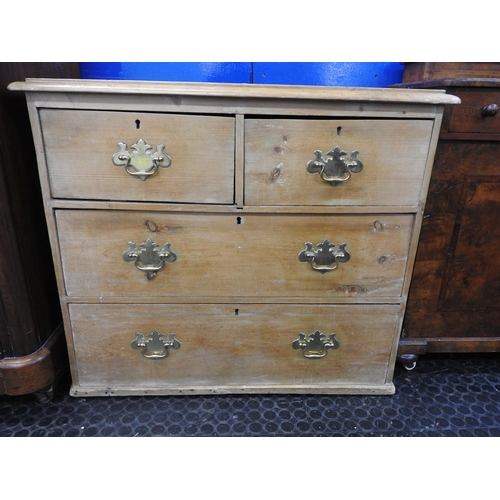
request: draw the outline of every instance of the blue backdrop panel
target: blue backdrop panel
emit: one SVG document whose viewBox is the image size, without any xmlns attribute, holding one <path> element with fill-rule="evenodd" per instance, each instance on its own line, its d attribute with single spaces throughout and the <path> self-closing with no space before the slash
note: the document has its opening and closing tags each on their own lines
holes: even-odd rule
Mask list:
<svg viewBox="0 0 500 500">
<path fill-rule="evenodd" d="M 385 87 L 389 85 L 402 82 L 404 65 L 396 62 L 309 62 L 305 63 L 297 62 L 254 62 L 253 67 L 253 83 L 260 84 L 285 84 L 308 85 L 345 86 L 374 87 Z"/>
<path fill-rule="evenodd" d="M 364 62 L 359 63 L 347 62 L 343 63 L 335 62 L 202 62 L 86 62 L 80 63 L 81 77 L 88 79 L 147 80 L 174 81 L 211 82 L 270 84 L 320 85 L 335 86 L 385 87 L 402 81 L 404 65 L 396 62 Z"/>
<path fill-rule="evenodd" d="M 87 79 L 143 80 L 172 81 L 209 82 L 244 83 L 252 83 L 252 62 L 203 62 L 197 63 L 171 62 L 86 62 L 80 64 L 81 77 Z"/>
</svg>

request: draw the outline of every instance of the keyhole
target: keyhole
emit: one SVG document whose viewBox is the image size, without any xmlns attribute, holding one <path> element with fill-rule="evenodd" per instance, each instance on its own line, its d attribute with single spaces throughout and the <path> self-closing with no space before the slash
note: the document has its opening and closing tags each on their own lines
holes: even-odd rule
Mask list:
<svg viewBox="0 0 500 500">
<path fill-rule="evenodd" d="M 135 121 L 136 125 L 136 129 L 140 129 L 140 120 L 138 119 L 136 120 Z"/>
<path fill-rule="evenodd" d="M 235 309 L 235 315 L 238 316 L 239 314 L 239 309 Z"/>
<path fill-rule="evenodd" d="M 340 137 L 342 132 L 342 127 L 340 126 L 338 127 L 337 128 L 337 136 Z"/>
<path fill-rule="evenodd" d="M 242 218 L 238 216 L 237 218 L 236 216 L 236 220 L 237 224 L 241 224 Z"/>
</svg>

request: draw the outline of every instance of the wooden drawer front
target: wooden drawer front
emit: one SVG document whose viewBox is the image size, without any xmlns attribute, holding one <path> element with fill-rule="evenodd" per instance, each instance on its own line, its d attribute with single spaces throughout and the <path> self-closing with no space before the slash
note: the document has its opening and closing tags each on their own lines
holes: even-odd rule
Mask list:
<svg viewBox="0 0 500 500">
<path fill-rule="evenodd" d="M 412 121 L 380 120 L 296 120 L 250 119 L 245 121 L 245 204 L 252 205 L 413 205 L 418 204 L 429 148 L 429 140 L 433 125 L 431 120 Z M 337 146 L 347 153 L 346 160 L 356 149 L 363 164 L 362 172 L 352 174 L 349 180 L 333 187 L 316 173 L 309 173 L 306 169 L 308 162 L 315 159 L 314 151 L 319 149 L 326 160 L 328 152 Z"/>
<path fill-rule="evenodd" d="M 488 116 L 483 116 L 483 108 L 493 104 L 500 106 L 500 91 L 486 91 L 476 90 L 462 91 L 454 89 L 454 94 L 458 96 L 463 101 L 460 105 L 452 107 L 448 132 L 455 133 L 485 133 L 500 134 L 500 115 Z"/>
<path fill-rule="evenodd" d="M 56 198 L 66 198 L 174 202 L 231 204 L 234 199 L 234 145 L 235 125 L 234 118 L 227 117 L 118 112 L 41 109 L 40 114 L 52 195 Z M 127 173 L 124 167 L 115 165 L 112 160 L 113 155 L 119 151 L 118 142 L 124 143 L 130 154 L 134 153 L 133 145 L 141 139 L 151 146 L 154 153 L 161 143 L 165 146 L 165 153 L 172 159 L 169 168 L 160 168 L 144 181 Z"/>
<path fill-rule="evenodd" d="M 351 384 L 358 386 L 385 383 L 395 330 L 399 305 L 316 306 L 312 305 L 249 305 L 245 304 L 187 305 L 158 304 L 154 305 L 73 304 L 69 306 L 80 388 L 102 387 L 108 390 L 133 388 L 146 390 L 156 388 L 194 390 L 198 388 L 213 391 L 238 388 L 253 389 L 281 386 L 283 391 L 295 388 L 326 387 Z M 166 357 L 159 359 L 147 359 L 142 352 L 131 347 L 137 332 L 146 336 L 155 330 L 167 337 L 172 332 L 180 343 L 180 348 L 169 350 Z M 308 336 L 317 330 L 329 337 L 333 333 L 339 347 L 327 351 L 326 357 L 312 359 L 304 357 L 302 351 L 291 346 L 301 332 Z"/>
<path fill-rule="evenodd" d="M 182 214 L 159 212 L 85 211 L 57 210 L 57 219 L 67 295 L 72 296 L 129 297 L 150 296 L 189 297 L 193 296 L 216 297 L 238 296 L 247 297 L 327 297 L 366 296 L 397 296 L 401 293 L 413 220 L 413 215 L 328 216 L 276 215 Z M 166 242 L 177 255 L 176 262 L 167 262 L 153 279 L 147 279 L 147 273 L 136 269 L 134 263 L 124 261 L 122 255 L 131 240 L 139 247 L 148 237 L 161 248 Z M 328 238 L 338 248 L 344 242 L 351 260 L 339 264 L 337 269 L 324 273 L 312 269 L 310 263 L 299 261 L 298 254 L 306 248 L 306 242 L 317 244 Z"/>
</svg>

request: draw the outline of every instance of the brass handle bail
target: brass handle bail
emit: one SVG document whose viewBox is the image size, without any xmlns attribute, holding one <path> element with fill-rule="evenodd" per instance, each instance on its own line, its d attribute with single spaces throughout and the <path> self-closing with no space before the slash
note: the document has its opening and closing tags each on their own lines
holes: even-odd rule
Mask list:
<svg viewBox="0 0 500 500">
<path fill-rule="evenodd" d="M 313 269 L 323 274 L 336 269 L 340 263 L 344 263 L 350 261 L 350 254 L 346 249 L 346 243 L 339 244 L 339 250 L 335 250 L 336 245 L 326 239 L 322 242 L 317 244 L 316 246 L 309 242 L 305 242 L 305 248 L 297 255 L 300 262 L 309 262 L 312 268 Z"/>
<path fill-rule="evenodd" d="M 349 180 L 352 174 L 361 172 L 364 166 L 362 161 L 358 158 L 359 151 L 355 150 L 351 152 L 351 156 L 346 158 L 347 153 L 337 146 L 326 154 L 327 159 L 322 156 L 322 150 L 314 150 L 315 158 L 307 163 L 307 171 L 310 173 L 316 173 L 320 175 L 323 180 L 333 186 L 339 185 Z"/>
<path fill-rule="evenodd" d="M 140 350 L 142 354 L 145 358 L 154 360 L 161 359 L 167 356 L 170 349 L 178 350 L 181 346 L 180 342 L 176 339 L 174 333 L 170 333 L 167 338 L 156 330 L 155 330 L 145 336 L 141 333 L 136 333 L 136 338 L 131 343 L 131 347 L 136 350 Z"/>
<path fill-rule="evenodd" d="M 113 163 L 117 166 L 124 167 L 127 173 L 144 181 L 149 177 L 156 173 L 159 167 L 166 168 L 170 166 L 172 162 L 171 158 L 164 152 L 165 145 L 161 144 L 156 147 L 156 151 L 152 152 L 153 147 L 140 138 L 136 143 L 131 145 L 132 153 L 127 150 L 127 144 L 120 142 L 117 144 L 119 149 L 112 157 Z"/>
<path fill-rule="evenodd" d="M 122 254 L 122 258 L 127 262 L 134 262 L 135 267 L 139 270 L 147 273 L 149 279 L 156 277 L 156 272 L 162 269 L 165 263 L 176 261 L 177 255 L 170 247 L 170 243 L 164 243 L 162 248 L 159 250 L 159 245 L 149 238 L 148 238 L 139 245 L 142 249 L 138 249 L 136 243 L 131 241 L 128 242 L 128 247 Z"/>
<path fill-rule="evenodd" d="M 340 345 L 334 334 L 330 334 L 328 337 L 317 329 L 316 331 L 308 336 L 304 333 L 300 333 L 297 339 L 292 342 L 292 348 L 301 350 L 304 357 L 309 358 L 322 358 L 326 356 L 329 349 L 337 349 Z"/>
</svg>

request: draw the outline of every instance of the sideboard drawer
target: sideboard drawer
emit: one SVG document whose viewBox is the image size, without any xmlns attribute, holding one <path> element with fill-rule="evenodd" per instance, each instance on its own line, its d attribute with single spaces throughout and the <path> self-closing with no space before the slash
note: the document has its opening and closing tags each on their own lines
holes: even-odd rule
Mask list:
<svg viewBox="0 0 500 500">
<path fill-rule="evenodd" d="M 78 395 L 84 395 L 85 391 L 100 388 L 102 394 L 143 392 L 159 393 L 171 391 L 177 392 L 277 391 L 284 392 L 307 389 L 318 391 L 336 387 L 351 392 L 367 392 L 388 382 L 389 363 L 393 350 L 395 325 L 399 305 L 351 305 L 347 306 L 226 304 L 157 304 L 153 305 L 71 304 L 69 308 L 78 374 L 78 385 L 72 389 Z M 294 343 L 302 332 L 308 338 L 317 331 L 325 335 L 318 351 L 311 342 L 303 349 Z M 155 330 L 166 338 L 173 332 L 172 348 L 166 348 L 151 336 Z M 145 342 L 131 346 L 137 334 L 141 334 Z M 387 392 L 394 392 L 389 385 Z"/>
<path fill-rule="evenodd" d="M 247 214 L 242 216 L 223 214 L 182 214 L 163 212 L 142 212 L 58 210 L 56 214 L 67 296 L 132 297 L 160 296 L 169 297 L 308 297 L 376 297 L 401 295 L 414 216 L 409 214 L 385 215 L 274 215 Z M 169 251 L 176 253 L 175 261 L 166 257 L 163 263 L 156 258 L 166 242 L 171 245 Z M 156 272 L 147 271 L 146 255 L 155 254 L 150 263 L 163 267 Z M 317 254 L 329 252 L 330 248 L 334 251 L 343 251 L 333 260 L 323 259 Z M 136 262 L 129 258 L 122 258 L 125 251 L 129 256 L 141 251 L 145 256 Z M 308 257 L 307 252 L 317 255 L 313 259 Z M 336 246 L 321 244 L 327 240 Z"/>
<path fill-rule="evenodd" d="M 457 96 L 459 96 L 462 102 L 460 105 L 452 107 L 450 120 L 447 131 L 450 133 L 473 133 L 478 134 L 482 133 L 495 134 L 499 134 L 500 139 L 500 116 L 498 113 L 498 106 L 500 106 L 500 92 L 495 90 L 467 89 L 454 89 Z"/>
<path fill-rule="evenodd" d="M 234 202 L 234 155 L 235 119 L 232 117 L 123 112 L 40 109 L 40 114 L 51 190 L 53 198 L 147 201 L 230 204 Z M 159 155 L 157 162 L 150 156 L 156 154 L 160 145 L 164 146 L 163 152 L 167 157 Z"/>
<path fill-rule="evenodd" d="M 373 205 L 377 206 L 404 205 L 417 205 L 422 187 L 422 179 L 429 153 L 429 139 L 433 126 L 433 120 L 330 120 L 270 119 L 246 119 L 245 124 L 245 203 L 249 205 Z M 313 174 L 308 169 L 308 164 L 316 159 L 315 151 L 330 165 L 334 164 L 335 153 L 328 156 L 338 146 L 340 167 L 353 156 L 353 151 L 359 151 L 357 158 L 363 163 L 353 168 L 353 172 L 345 171 L 339 174 L 340 179 L 349 178 L 334 185 L 325 179 L 334 178 L 326 174 L 330 167 L 325 167 L 324 176 L 312 166 Z"/>
</svg>

